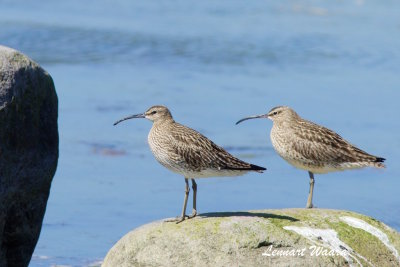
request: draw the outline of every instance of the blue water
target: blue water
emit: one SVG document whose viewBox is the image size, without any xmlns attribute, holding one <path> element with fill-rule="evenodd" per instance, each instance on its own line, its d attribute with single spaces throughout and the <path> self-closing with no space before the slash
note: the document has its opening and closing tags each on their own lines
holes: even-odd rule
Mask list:
<svg viewBox="0 0 400 267">
<path fill-rule="evenodd" d="M 42 231 L 30 267 L 56 265 L 87 266 L 102 259 L 113 244 L 131 229 L 148 222 L 180 214 L 184 185 L 183 178 L 166 170 L 154 160 L 146 142 L 151 123 L 145 120 L 131 120 L 113 128 L 112 123 L 124 116 L 142 112 L 154 104 L 164 104 L 170 108 L 176 120 L 203 133 L 238 157 L 268 168 L 264 174 L 249 174 L 243 177 L 199 180 L 198 208 L 200 212 L 229 211 L 274 208 L 304 207 L 308 191 L 308 174 L 291 167 L 274 152 L 268 137 L 272 122 L 265 120 L 254 120 L 235 126 L 235 122 L 244 116 L 263 113 L 277 105 L 289 105 L 304 117 L 333 129 L 366 151 L 387 158 L 387 170 L 364 169 L 316 176 L 315 203 L 318 207 L 351 210 L 372 216 L 400 231 L 399 165 L 400 129 L 399 111 L 400 85 L 400 3 L 396 1 L 307 1 L 217 1 L 106 1 L 32 1 L 0 0 L 0 43 L 22 51 L 43 66 L 53 76 L 59 97 L 60 158 L 57 172 L 54 178 Z"/>
</svg>

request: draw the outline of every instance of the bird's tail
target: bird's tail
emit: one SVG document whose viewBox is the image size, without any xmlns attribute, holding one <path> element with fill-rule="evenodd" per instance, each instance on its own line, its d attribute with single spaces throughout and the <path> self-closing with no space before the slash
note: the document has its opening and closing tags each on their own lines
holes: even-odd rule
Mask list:
<svg viewBox="0 0 400 267">
<path fill-rule="evenodd" d="M 376 158 L 374 162 L 371 162 L 372 166 L 378 168 L 386 168 L 385 164 L 383 163 L 386 159 L 385 158 L 377 157 Z"/>
<path fill-rule="evenodd" d="M 250 170 L 251 170 L 261 173 L 266 170 L 266 168 L 259 166 L 251 164 L 250 165 Z"/>
<path fill-rule="evenodd" d="M 251 164 L 246 165 L 248 166 L 227 166 L 223 169 L 231 170 L 246 171 L 255 171 L 261 173 L 266 170 L 266 168 Z"/>
</svg>

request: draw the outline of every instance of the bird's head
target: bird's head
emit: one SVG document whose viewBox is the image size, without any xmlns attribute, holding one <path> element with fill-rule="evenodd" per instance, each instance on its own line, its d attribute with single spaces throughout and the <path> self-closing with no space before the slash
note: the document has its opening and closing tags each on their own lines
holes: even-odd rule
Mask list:
<svg viewBox="0 0 400 267">
<path fill-rule="evenodd" d="M 266 114 L 257 115 L 246 117 L 238 121 L 236 124 L 238 124 L 243 121 L 250 119 L 263 118 L 267 118 L 275 122 L 280 122 L 288 120 L 290 120 L 293 118 L 298 117 L 297 113 L 292 109 L 290 107 L 284 106 L 278 106 L 273 108 Z"/>
<path fill-rule="evenodd" d="M 164 106 L 158 105 L 149 108 L 146 112 L 139 114 L 132 115 L 122 119 L 114 123 L 114 125 L 116 125 L 121 122 L 129 119 L 138 118 L 145 118 L 151 121 L 155 122 L 159 122 L 163 121 L 172 120 L 172 116 L 168 108 Z"/>
</svg>

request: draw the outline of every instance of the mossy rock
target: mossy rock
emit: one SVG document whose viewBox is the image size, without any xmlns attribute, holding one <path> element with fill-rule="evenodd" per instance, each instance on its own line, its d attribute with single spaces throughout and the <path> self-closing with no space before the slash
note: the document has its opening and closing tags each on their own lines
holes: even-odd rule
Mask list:
<svg viewBox="0 0 400 267">
<path fill-rule="evenodd" d="M 283 210 L 267 210 L 243 212 L 208 213 L 178 224 L 161 221 L 154 222 L 140 227 L 125 235 L 108 253 L 102 267 L 115 266 L 399 266 L 400 234 L 377 220 L 354 212 L 322 209 L 285 209 Z"/>
</svg>

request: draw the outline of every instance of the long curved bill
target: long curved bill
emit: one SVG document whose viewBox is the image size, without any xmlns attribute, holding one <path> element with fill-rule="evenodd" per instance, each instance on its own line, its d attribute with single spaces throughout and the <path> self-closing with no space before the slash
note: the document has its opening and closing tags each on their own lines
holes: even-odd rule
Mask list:
<svg viewBox="0 0 400 267">
<path fill-rule="evenodd" d="M 117 121 L 113 124 L 114 126 L 118 124 L 123 121 L 135 118 L 145 118 L 145 114 L 143 112 L 142 114 L 138 114 L 132 115 Z"/>
<path fill-rule="evenodd" d="M 246 120 L 260 118 L 268 118 L 268 114 L 263 114 L 261 115 L 257 115 L 246 117 L 236 122 L 236 125 Z"/>
</svg>

